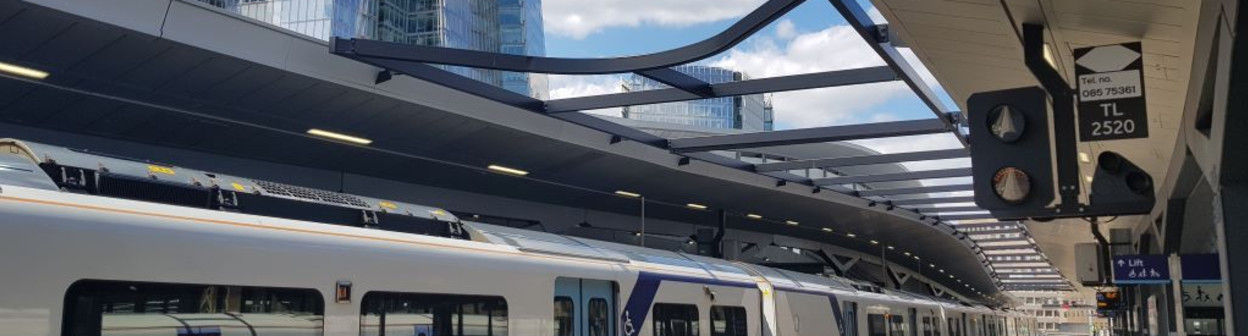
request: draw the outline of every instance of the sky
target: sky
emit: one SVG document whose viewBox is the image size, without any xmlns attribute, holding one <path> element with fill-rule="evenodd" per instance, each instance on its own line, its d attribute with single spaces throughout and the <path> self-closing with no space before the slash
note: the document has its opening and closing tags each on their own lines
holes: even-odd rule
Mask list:
<svg viewBox="0 0 1248 336">
<path fill-rule="evenodd" d="M 678 47 L 702 40 L 722 31 L 765 1 L 761 0 L 543 0 L 547 55 L 557 57 L 597 58 L 646 54 Z M 808 1 L 731 50 L 697 63 L 742 71 L 752 78 L 759 78 L 884 65 L 884 63 L 843 19 L 828 1 Z M 933 118 L 933 112 L 901 81 L 884 83 L 779 93 L 773 95 L 776 130 Z M 564 98 L 618 92 L 622 76 L 568 76 L 552 75 L 550 80 L 551 98 Z M 857 143 L 884 153 L 890 153 L 955 148 L 961 146 L 951 134 L 865 140 Z M 922 79 L 936 90 L 946 105 L 956 109 L 937 82 L 912 52 L 903 48 L 902 55 L 919 71 Z M 907 163 L 908 169 L 919 170 L 969 166 L 969 160 L 957 159 Z M 883 16 L 866 0 L 858 0 L 876 22 L 885 22 Z M 924 180 L 924 184 L 969 183 L 969 179 Z M 591 112 L 619 116 L 618 109 Z"/>
</svg>

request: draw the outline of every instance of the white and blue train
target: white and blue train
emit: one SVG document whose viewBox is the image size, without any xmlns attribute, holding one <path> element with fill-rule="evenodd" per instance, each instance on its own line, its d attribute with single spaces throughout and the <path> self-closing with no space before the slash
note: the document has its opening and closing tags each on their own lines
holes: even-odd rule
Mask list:
<svg viewBox="0 0 1248 336">
<path fill-rule="evenodd" d="M 248 179 L 13 140 L 0 141 L 0 336 L 252 335 L 561 336 L 1034 336 L 1034 320 L 1023 315 L 900 292 L 855 286 L 850 281 L 679 253 L 462 221 L 441 209 Z"/>
</svg>

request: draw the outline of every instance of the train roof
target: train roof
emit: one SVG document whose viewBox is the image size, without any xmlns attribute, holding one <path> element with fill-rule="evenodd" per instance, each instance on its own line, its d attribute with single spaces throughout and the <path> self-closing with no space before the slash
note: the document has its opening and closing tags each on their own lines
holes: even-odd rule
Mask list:
<svg viewBox="0 0 1248 336">
<path fill-rule="evenodd" d="M 18 169 L 0 169 L 0 183 L 49 190 L 64 190 L 168 204 L 197 206 L 221 210 L 230 205 L 227 193 L 249 197 L 251 207 L 229 209 L 237 212 L 275 217 L 296 213 L 289 208 L 304 209 L 310 206 L 318 210 L 307 213 L 323 214 L 328 213 L 341 221 L 320 220 L 316 217 L 285 217 L 291 219 L 369 227 L 369 214 L 385 216 L 388 221 L 416 218 L 431 220 L 435 227 L 439 223 L 462 223 L 468 233 L 454 236 L 392 229 L 378 223 L 375 216 L 371 227 L 392 231 L 472 240 L 512 247 L 522 252 L 602 260 L 628 265 L 646 265 L 650 269 L 664 269 L 701 275 L 713 279 L 752 283 L 756 272 L 778 289 L 833 294 L 848 293 L 892 301 L 935 303 L 938 299 L 912 293 L 886 290 L 873 286 L 866 291 L 858 281 L 838 277 L 814 275 L 690 254 L 474 222 L 466 222 L 439 208 L 303 187 L 204 171 L 158 162 L 127 158 L 11 139 L 0 139 L 0 167 L 14 167 Z M 362 223 L 343 223 L 340 219 L 359 220 L 364 214 Z M 171 200 L 168 195 L 183 195 Z M 198 204 L 201 195 L 205 204 Z"/>
</svg>

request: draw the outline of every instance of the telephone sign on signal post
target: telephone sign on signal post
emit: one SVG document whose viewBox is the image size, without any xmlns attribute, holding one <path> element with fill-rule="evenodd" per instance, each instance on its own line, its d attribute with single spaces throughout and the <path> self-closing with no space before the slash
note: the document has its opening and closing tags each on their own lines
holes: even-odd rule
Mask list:
<svg viewBox="0 0 1248 336">
<path fill-rule="evenodd" d="M 1073 55 L 1075 59 L 1078 91 L 1079 140 L 1083 142 L 1148 137 L 1148 124 L 1142 67 L 1143 61 L 1140 42 L 1075 49 Z"/>
</svg>

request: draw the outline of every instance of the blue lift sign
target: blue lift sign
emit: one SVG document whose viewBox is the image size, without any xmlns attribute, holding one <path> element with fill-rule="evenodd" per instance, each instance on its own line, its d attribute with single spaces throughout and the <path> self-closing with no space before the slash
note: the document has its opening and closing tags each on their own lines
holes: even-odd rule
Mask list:
<svg viewBox="0 0 1248 336">
<path fill-rule="evenodd" d="M 1113 257 L 1114 283 L 1119 284 L 1164 284 L 1170 282 L 1170 278 L 1168 260 L 1165 255 L 1121 255 Z"/>
</svg>

